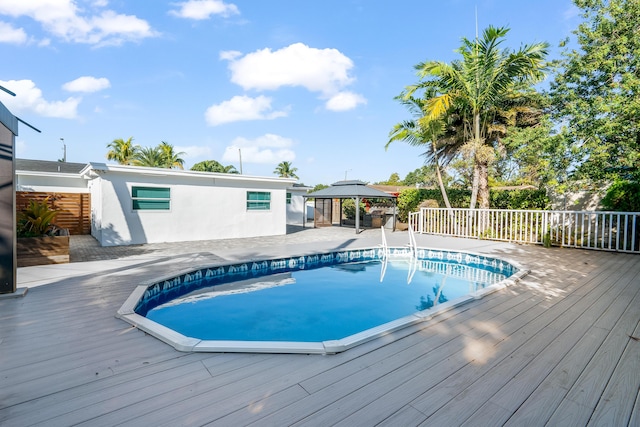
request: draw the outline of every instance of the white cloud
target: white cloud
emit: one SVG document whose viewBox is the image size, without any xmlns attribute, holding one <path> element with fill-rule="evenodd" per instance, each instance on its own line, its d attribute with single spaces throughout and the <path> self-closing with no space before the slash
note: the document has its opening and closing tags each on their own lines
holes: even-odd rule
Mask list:
<svg viewBox="0 0 640 427">
<path fill-rule="evenodd" d="M 71 92 L 81 92 L 88 93 L 100 91 L 110 87 L 111 86 L 109 80 L 106 78 L 98 78 L 90 76 L 83 76 L 71 81 L 66 83 L 61 87 L 65 90 Z"/>
<path fill-rule="evenodd" d="M 210 107 L 206 110 L 205 115 L 206 122 L 211 126 L 238 121 L 259 120 L 267 120 L 287 116 L 287 111 L 272 111 L 271 98 L 263 96 L 258 96 L 257 98 L 253 98 L 246 96 L 236 96 L 231 99 Z"/>
<path fill-rule="evenodd" d="M 44 30 L 57 37 L 69 42 L 93 44 L 97 46 L 112 45 L 119 45 L 128 41 L 136 41 L 157 35 L 148 22 L 135 16 L 119 14 L 111 10 L 101 10 L 107 2 L 95 2 L 86 6 L 94 8 L 88 13 L 85 8 L 78 8 L 75 0 L 43 0 L 35 1 L 13 0 L 0 0 L 0 14 L 15 17 L 27 16 L 41 24 Z"/>
<path fill-rule="evenodd" d="M 353 62 L 336 49 L 321 49 L 311 48 L 301 43 L 296 43 L 282 49 L 274 51 L 268 48 L 264 49 L 230 60 L 229 68 L 232 73 L 231 81 L 239 85 L 245 89 L 274 90 L 284 86 L 301 86 L 313 92 L 320 92 L 326 95 L 331 95 L 339 91 L 339 89 L 352 83 L 354 79 L 349 76 L 349 71 L 353 66 Z"/>
<path fill-rule="evenodd" d="M 205 157 L 211 157 L 212 151 L 210 147 L 204 146 L 176 146 L 175 149 L 176 152 L 183 152 L 185 153 L 182 157 L 186 159 L 192 158 Z"/>
<path fill-rule="evenodd" d="M 0 92 L 0 99 L 12 112 L 25 111 L 32 112 L 44 117 L 65 118 L 72 119 L 77 117 L 77 107 L 83 98 L 70 97 L 63 101 L 48 101 L 43 98 L 42 91 L 30 80 L 12 80 L 8 81 L 0 81 L 0 85 L 14 92 L 17 96 L 13 97 Z"/>
<path fill-rule="evenodd" d="M 170 14 L 178 17 L 197 20 L 203 20 L 208 19 L 213 15 L 219 15 L 223 17 L 226 17 L 240 13 L 236 5 L 219 0 L 188 0 L 188 1 L 174 4 L 179 7 L 179 10 L 170 10 Z"/>
<path fill-rule="evenodd" d="M 234 60 L 239 57 L 242 56 L 242 53 L 238 51 L 221 51 L 219 55 L 219 59 L 224 60 Z"/>
<path fill-rule="evenodd" d="M 27 42 L 27 36 L 25 32 L 22 28 L 16 28 L 9 24 L 4 22 L 0 22 L 0 43 L 5 43 L 22 44 Z"/>
<path fill-rule="evenodd" d="M 230 146 L 226 147 L 222 159 L 225 162 L 234 162 L 238 160 L 239 150 L 241 150 L 242 156 L 242 161 L 248 163 L 277 164 L 283 161 L 291 161 L 295 160 L 295 152 L 290 148 L 293 144 L 293 140 L 278 135 L 270 134 L 266 134 L 256 139 L 252 140 L 244 138 L 236 138 Z"/>
<path fill-rule="evenodd" d="M 229 61 L 229 68 L 231 72 L 231 81 L 239 85 L 246 90 L 276 90 L 282 87 L 302 87 L 312 92 L 319 93 L 321 99 L 327 99 L 326 108 L 335 111 L 343 111 L 355 108 L 360 104 L 366 103 L 364 96 L 343 90 L 356 80 L 349 74 L 354 65 L 352 60 L 337 50 L 328 48 L 324 49 L 312 48 L 301 43 L 297 43 L 275 51 L 267 48 L 244 55 L 236 51 L 224 51 L 220 53 L 220 59 Z"/>
<path fill-rule="evenodd" d="M 348 91 L 346 92 L 341 92 L 333 96 L 327 101 L 325 105 L 327 110 L 336 111 L 345 111 L 350 110 L 356 108 L 360 104 L 366 104 L 366 99 L 360 95 Z"/>
</svg>

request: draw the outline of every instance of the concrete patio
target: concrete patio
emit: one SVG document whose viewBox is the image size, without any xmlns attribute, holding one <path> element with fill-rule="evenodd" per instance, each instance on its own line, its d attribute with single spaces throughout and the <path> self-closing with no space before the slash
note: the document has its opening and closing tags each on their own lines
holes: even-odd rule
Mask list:
<svg viewBox="0 0 640 427">
<path fill-rule="evenodd" d="M 418 245 L 493 254 L 516 261 L 532 271 L 519 283 L 416 325 L 336 355 L 182 353 L 114 317 L 116 311 L 139 282 L 189 266 L 315 252 L 340 248 L 375 246 L 380 243 L 380 230 L 367 230 L 358 235 L 348 228 L 292 229 L 286 236 L 113 248 L 101 248 L 85 236 L 72 242 L 72 264 L 21 268 L 18 272 L 19 286 L 30 288 L 25 297 L 0 300 L 0 426 L 229 425 L 351 425 L 428 426 L 565 425 L 640 426 L 640 259 L 637 255 L 532 246 L 418 235 Z M 404 245 L 409 241 L 406 232 L 388 233 L 389 245 Z"/>
</svg>

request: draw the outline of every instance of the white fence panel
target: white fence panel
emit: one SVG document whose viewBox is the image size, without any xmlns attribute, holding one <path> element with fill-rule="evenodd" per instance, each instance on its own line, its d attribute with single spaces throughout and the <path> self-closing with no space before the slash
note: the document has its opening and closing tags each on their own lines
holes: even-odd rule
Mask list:
<svg viewBox="0 0 640 427">
<path fill-rule="evenodd" d="M 422 208 L 419 212 L 409 213 L 409 223 L 417 233 L 538 244 L 546 244 L 558 246 L 613 251 L 640 253 L 640 212 L 581 211 L 512 210 L 494 209 L 468 209 Z"/>
</svg>

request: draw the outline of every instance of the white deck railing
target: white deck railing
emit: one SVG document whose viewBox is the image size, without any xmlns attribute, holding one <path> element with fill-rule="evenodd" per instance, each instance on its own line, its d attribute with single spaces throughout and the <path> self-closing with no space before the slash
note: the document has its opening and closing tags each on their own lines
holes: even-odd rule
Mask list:
<svg viewBox="0 0 640 427">
<path fill-rule="evenodd" d="M 463 209 L 423 208 L 418 212 L 409 213 L 409 226 L 418 233 L 537 244 L 547 244 L 559 246 L 601 250 L 640 253 L 640 212 L 575 211 L 517 210 L 489 209 Z"/>
</svg>

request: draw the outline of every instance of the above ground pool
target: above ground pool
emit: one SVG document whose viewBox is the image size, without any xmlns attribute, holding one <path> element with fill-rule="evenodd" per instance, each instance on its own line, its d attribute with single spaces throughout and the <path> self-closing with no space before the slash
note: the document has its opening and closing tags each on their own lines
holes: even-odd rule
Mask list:
<svg viewBox="0 0 640 427">
<path fill-rule="evenodd" d="M 375 338 L 429 318 L 436 314 L 497 289 L 522 276 L 525 272 L 512 263 L 476 254 L 429 249 L 391 248 L 381 247 L 334 252 L 268 260 L 252 261 L 193 270 L 140 285 L 118 312 L 118 316 L 182 351 L 336 353 Z"/>
</svg>

